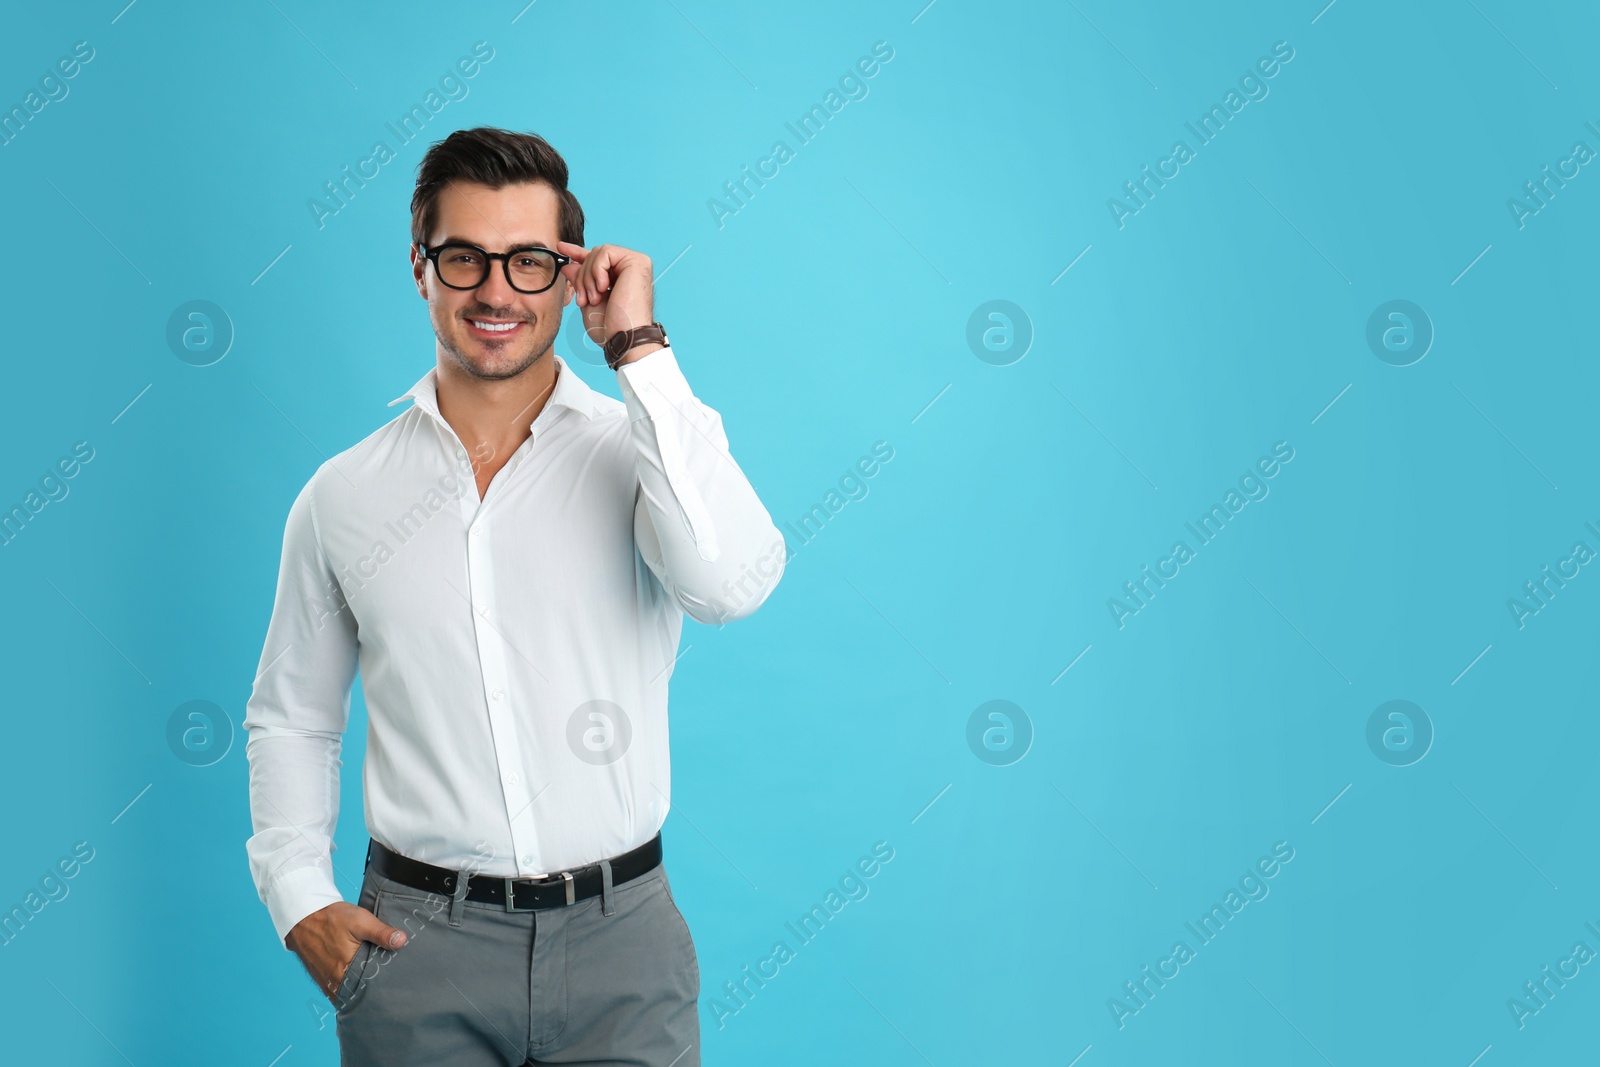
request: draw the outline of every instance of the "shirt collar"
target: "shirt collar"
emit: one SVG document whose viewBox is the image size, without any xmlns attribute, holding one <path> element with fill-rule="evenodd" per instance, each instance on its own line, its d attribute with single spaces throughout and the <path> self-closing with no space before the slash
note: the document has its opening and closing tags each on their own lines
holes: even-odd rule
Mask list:
<svg viewBox="0 0 1600 1067">
<path fill-rule="evenodd" d="M 555 388 L 541 413 L 555 407 L 569 408 L 589 419 L 599 411 L 595 400 L 596 394 L 552 348 L 551 355 L 558 367 Z M 408 390 L 387 405 L 391 407 L 409 398 L 417 405 L 442 421 L 437 399 L 437 365 L 426 373 Z"/>
</svg>

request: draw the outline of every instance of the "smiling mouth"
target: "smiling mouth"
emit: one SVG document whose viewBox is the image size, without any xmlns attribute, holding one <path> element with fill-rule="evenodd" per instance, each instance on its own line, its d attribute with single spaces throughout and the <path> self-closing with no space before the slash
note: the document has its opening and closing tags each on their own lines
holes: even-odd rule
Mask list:
<svg viewBox="0 0 1600 1067">
<path fill-rule="evenodd" d="M 470 318 L 466 320 L 473 333 L 477 336 L 484 339 L 505 339 L 515 334 L 526 324 L 524 320 L 501 320 Z"/>
</svg>

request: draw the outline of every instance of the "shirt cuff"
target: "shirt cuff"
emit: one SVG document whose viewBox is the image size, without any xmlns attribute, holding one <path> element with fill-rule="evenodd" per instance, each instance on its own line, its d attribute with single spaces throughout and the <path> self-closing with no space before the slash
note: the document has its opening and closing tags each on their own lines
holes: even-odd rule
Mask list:
<svg viewBox="0 0 1600 1067">
<path fill-rule="evenodd" d="M 683 375 L 671 346 L 665 346 L 617 368 L 623 397 L 629 408 L 630 414 L 635 420 L 654 414 L 652 403 L 658 397 L 672 405 L 693 398 L 693 393 Z"/>
<path fill-rule="evenodd" d="M 267 890 L 265 902 L 280 941 L 305 917 L 330 904 L 345 900 L 333 880 L 330 869 L 322 866 L 309 866 L 293 870 L 275 879 Z"/>
</svg>

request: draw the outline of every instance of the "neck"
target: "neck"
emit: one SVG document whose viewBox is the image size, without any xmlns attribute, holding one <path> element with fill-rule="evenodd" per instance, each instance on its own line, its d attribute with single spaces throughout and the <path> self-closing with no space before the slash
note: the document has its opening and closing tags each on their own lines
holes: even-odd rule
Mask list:
<svg viewBox="0 0 1600 1067">
<path fill-rule="evenodd" d="M 440 413 L 472 456 L 475 464 L 489 463 L 497 468 L 530 434 L 530 427 L 552 395 L 557 377 L 557 368 L 552 350 L 548 350 L 521 373 L 511 378 L 488 380 L 475 377 L 441 354 L 437 372 L 437 396 Z"/>
</svg>

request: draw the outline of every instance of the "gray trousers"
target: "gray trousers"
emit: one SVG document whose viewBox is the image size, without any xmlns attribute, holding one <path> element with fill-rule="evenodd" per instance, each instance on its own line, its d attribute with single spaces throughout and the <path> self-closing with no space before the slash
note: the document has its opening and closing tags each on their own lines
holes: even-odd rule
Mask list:
<svg viewBox="0 0 1600 1067">
<path fill-rule="evenodd" d="M 401 1067 L 405 1065 L 468 1067 L 580 1064 L 603 1067 L 700 1067 L 698 962 L 689 929 L 672 898 L 664 864 L 631 881 L 612 885 L 608 863 L 604 866 L 605 893 L 562 907 L 520 912 L 464 899 L 464 892 L 454 899 L 403 885 L 367 867 L 358 903 L 408 935 L 407 944 L 394 951 L 363 941 L 335 994 L 337 1033 L 344 1067 Z"/>
</svg>

